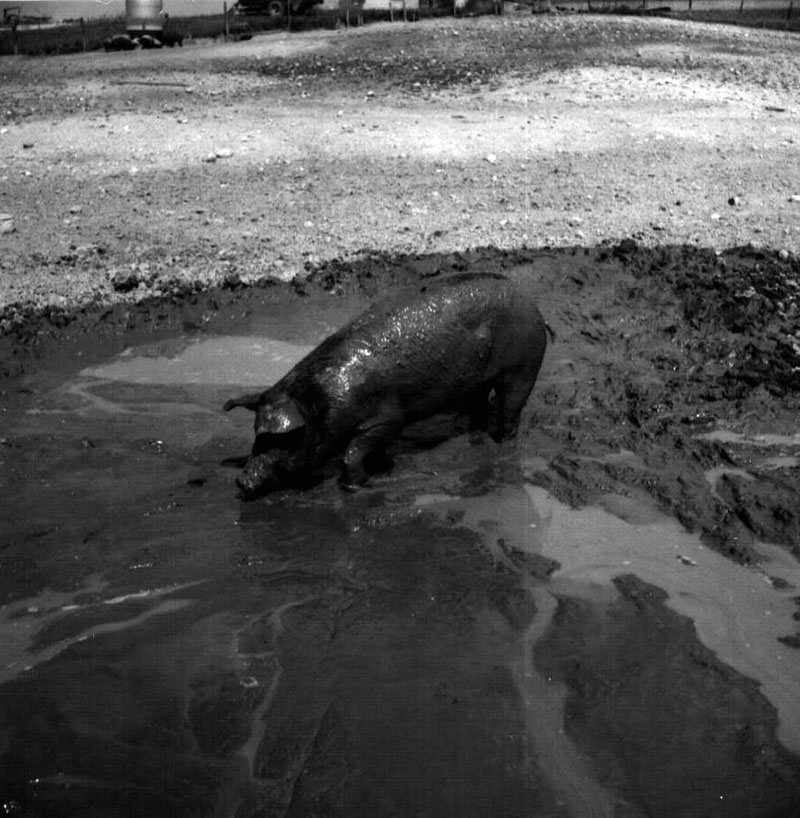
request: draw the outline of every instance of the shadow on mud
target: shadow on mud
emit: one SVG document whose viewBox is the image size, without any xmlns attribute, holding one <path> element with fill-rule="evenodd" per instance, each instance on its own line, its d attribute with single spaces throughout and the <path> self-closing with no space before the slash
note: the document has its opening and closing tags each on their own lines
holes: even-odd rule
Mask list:
<svg viewBox="0 0 800 818">
<path fill-rule="evenodd" d="M 742 247 L 721 254 L 685 247 L 647 249 L 625 242 L 617 246 L 505 252 L 489 248 L 444 256 L 369 258 L 353 265 L 330 263 L 296 284 L 172 293 L 172 300 L 32 319 L 4 339 L 2 389 L 0 587 L 0 799 L 9 815 L 42 816 L 460 815 L 789 816 L 800 810 L 800 654 L 797 635 L 800 525 L 800 268 L 796 261 Z M 504 271 L 533 287 L 555 336 L 513 445 L 432 427 L 407 433 L 395 448 L 395 467 L 356 495 L 341 493 L 332 482 L 241 504 L 223 459 L 246 453 L 253 439 L 248 417 L 222 414 L 222 402 L 243 387 L 264 386 L 379 293 L 412 281 L 462 270 Z"/>
</svg>

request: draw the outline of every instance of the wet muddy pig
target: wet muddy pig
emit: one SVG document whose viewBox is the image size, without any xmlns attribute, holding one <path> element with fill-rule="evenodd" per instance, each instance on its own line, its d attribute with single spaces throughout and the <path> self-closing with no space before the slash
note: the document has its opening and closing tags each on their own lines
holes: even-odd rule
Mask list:
<svg viewBox="0 0 800 818">
<path fill-rule="evenodd" d="M 503 275 L 471 272 L 429 282 L 383 299 L 320 344 L 276 384 L 265 391 L 228 400 L 225 411 L 241 406 L 255 411 L 255 444 L 237 483 L 244 497 L 250 498 L 278 488 L 312 482 L 326 464 L 339 460 L 343 485 L 363 483 L 371 466 L 384 457 L 386 448 L 405 426 L 439 413 L 468 413 L 472 428 L 486 429 L 497 442 L 514 435 L 525 403 L 536 381 L 546 346 L 545 324 L 530 292 Z"/>
</svg>

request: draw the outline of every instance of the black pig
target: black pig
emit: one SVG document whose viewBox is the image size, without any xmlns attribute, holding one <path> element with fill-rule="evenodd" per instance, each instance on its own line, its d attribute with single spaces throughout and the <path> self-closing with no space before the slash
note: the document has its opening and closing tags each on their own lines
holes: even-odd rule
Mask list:
<svg viewBox="0 0 800 818">
<path fill-rule="evenodd" d="M 341 458 L 341 481 L 348 486 L 366 481 L 365 460 L 382 457 L 388 444 L 409 424 L 442 412 L 468 412 L 473 427 L 490 430 L 497 442 L 515 434 L 524 405 L 536 381 L 546 346 L 545 324 L 530 292 L 500 274 L 468 273 L 447 277 L 383 299 L 321 343 L 276 384 L 263 392 L 228 400 L 223 410 L 241 406 L 255 411 L 255 444 L 237 484 L 246 499 L 285 486 L 301 484 L 331 461 Z"/>
</svg>

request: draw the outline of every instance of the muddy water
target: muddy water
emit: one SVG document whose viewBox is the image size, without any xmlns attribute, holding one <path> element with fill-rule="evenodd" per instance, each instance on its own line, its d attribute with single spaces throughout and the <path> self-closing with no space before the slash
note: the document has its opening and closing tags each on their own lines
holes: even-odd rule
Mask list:
<svg viewBox="0 0 800 818">
<path fill-rule="evenodd" d="M 394 469 L 357 495 L 343 494 L 329 481 L 303 493 L 279 493 L 252 504 L 239 503 L 224 459 L 248 452 L 252 421 L 246 412 L 221 413 L 226 397 L 272 382 L 353 311 L 337 305 L 303 319 L 272 311 L 251 322 L 242 336 L 187 334 L 131 348 L 66 375 L 42 369 L 20 384 L 25 398 L 3 429 L 0 648 L 0 784 L 6 813 L 23 815 L 230 816 L 282 815 L 497 816 L 790 815 L 795 808 L 800 762 L 800 652 L 777 640 L 792 632 L 799 563 L 784 549 L 757 542 L 760 563 L 744 567 L 709 549 L 641 489 L 609 490 L 577 509 L 524 478 L 552 467 L 527 439 L 503 447 L 463 434 L 432 448 L 412 436 L 398 450 Z M 711 495 L 726 474 L 752 482 L 753 469 L 717 463 L 704 471 Z M 791 469 L 793 435 L 764 452 L 763 468 Z M 598 458 L 617 470 L 644 468 L 640 454 L 621 447 Z"/>
</svg>

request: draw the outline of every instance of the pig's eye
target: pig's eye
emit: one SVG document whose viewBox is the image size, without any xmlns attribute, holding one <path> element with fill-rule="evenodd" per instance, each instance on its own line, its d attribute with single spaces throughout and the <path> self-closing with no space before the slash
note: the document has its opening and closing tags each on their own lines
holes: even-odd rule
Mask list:
<svg viewBox="0 0 800 818">
<path fill-rule="evenodd" d="M 263 454 L 270 451 L 280 450 L 289 451 L 294 450 L 302 441 L 306 434 L 306 427 L 301 427 L 285 433 L 278 434 L 272 433 L 263 433 L 257 436 L 254 443 L 252 453 L 255 454 Z"/>
</svg>

